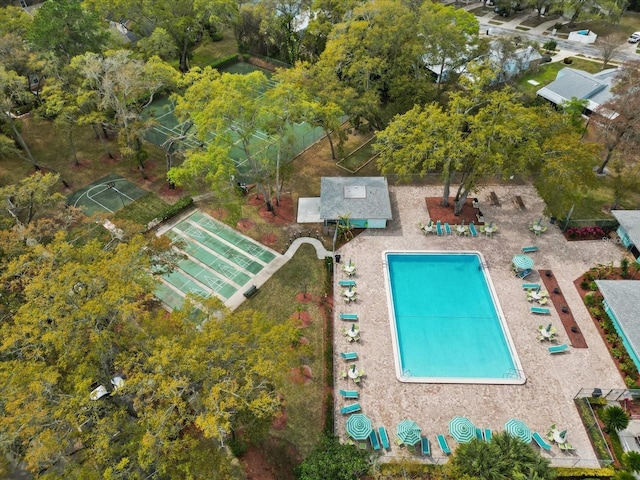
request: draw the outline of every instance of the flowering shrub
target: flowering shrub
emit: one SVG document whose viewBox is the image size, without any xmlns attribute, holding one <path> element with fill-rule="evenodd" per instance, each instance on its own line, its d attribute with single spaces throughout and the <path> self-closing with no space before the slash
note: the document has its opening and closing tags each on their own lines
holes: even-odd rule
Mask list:
<svg viewBox="0 0 640 480">
<path fill-rule="evenodd" d="M 586 226 L 584 227 L 572 227 L 567 230 L 567 235 L 571 238 L 601 238 L 606 235 L 603 229 L 598 226 Z"/>
</svg>

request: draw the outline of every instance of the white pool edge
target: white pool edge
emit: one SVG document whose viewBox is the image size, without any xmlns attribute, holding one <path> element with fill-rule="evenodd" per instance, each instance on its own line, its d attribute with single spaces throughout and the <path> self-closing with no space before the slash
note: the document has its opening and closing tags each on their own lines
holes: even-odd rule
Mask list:
<svg viewBox="0 0 640 480">
<path fill-rule="evenodd" d="M 382 254 L 382 260 L 390 327 L 396 377 L 400 382 L 407 383 L 454 384 L 485 384 L 508 385 L 521 385 L 526 383 L 526 377 L 509 330 L 507 322 L 499 301 L 484 257 L 481 252 L 469 250 L 460 251 L 424 250 L 384 250 Z M 450 377 L 412 377 L 404 376 L 401 367 L 399 345 L 397 335 L 397 328 L 391 290 L 390 276 L 387 259 L 389 254 L 402 254 L 413 255 L 417 254 L 444 255 L 473 255 L 479 257 L 484 277 L 489 289 L 493 304 L 496 311 L 505 340 L 516 370 L 518 378 L 478 378 Z"/>
</svg>

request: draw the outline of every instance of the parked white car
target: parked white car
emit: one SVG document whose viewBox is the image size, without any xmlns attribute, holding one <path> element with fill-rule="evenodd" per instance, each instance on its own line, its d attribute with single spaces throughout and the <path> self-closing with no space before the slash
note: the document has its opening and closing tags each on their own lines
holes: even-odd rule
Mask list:
<svg viewBox="0 0 640 480">
<path fill-rule="evenodd" d="M 631 44 L 638 43 L 640 40 L 640 32 L 634 32 L 628 39 L 628 43 L 633 43 Z"/>
</svg>

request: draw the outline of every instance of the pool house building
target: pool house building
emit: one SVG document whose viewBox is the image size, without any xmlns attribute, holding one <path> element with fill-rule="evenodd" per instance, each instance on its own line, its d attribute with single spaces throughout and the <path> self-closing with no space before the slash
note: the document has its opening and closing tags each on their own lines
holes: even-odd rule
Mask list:
<svg viewBox="0 0 640 480">
<path fill-rule="evenodd" d="M 595 280 L 596 283 L 604 299 L 604 309 L 606 313 L 612 321 L 616 330 L 621 338 L 625 347 L 637 368 L 640 370 L 640 323 L 638 320 L 638 305 L 640 302 L 640 280 Z"/>
<path fill-rule="evenodd" d="M 633 254 L 638 262 L 640 255 L 640 210 L 614 210 L 611 212 L 619 224 L 617 231 L 623 245 Z"/>
<path fill-rule="evenodd" d="M 321 177 L 320 218 L 325 225 L 338 223 L 342 218 L 348 217 L 352 228 L 386 228 L 387 222 L 392 219 L 391 205 L 387 181 L 385 177 Z"/>
</svg>

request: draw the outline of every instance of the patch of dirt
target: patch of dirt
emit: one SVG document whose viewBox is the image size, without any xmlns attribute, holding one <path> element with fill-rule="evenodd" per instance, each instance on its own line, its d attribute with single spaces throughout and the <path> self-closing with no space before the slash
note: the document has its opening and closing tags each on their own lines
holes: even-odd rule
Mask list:
<svg viewBox="0 0 640 480">
<path fill-rule="evenodd" d="M 163 199 L 171 201 L 178 198 L 181 198 L 184 192 L 183 188 L 175 186 L 172 189 L 168 182 L 165 182 L 160 188 L 158 192 Z"/>
<path fill-rule="evenodd" d="M 111 153 L 111 157 L 110 158 L 109 154 L 105 153 L 100 159 L 100 163 L 107 164 L 114 164 L 120 162 L 122 159 L 122 155 L 118 154 Z"/>
<path fill-rule="evenodd" d="M 313 301 L 313 296 L 309 293 L 304 292 L 306 293 L 298 293 L 296 296 L 296 301 L 300 303 L 308 303 L 312 301 Z"/>
<path fill-rule="evenodd" d="M 244 218 L 239 221 L 238 221 L 236 225 L 238 229 L 242 231 L 246 231 L 251 229 L 255 226 L 255 222 L 249 219 Z"/>
<path fill-rule="evenodd" d="M 293 199 L 290 197 L 281 197 L 279 205 L 275 205 L 275 200 L 272 206 L 274 211 L 269 211 L 264 203 L 259 209 L 259 215 L 269 223 L 282 226 L 289 225 L 295 222 L 295 214 L 293 206 Z"/>
<path fill-rule="evenodd" d="M 279 480 L 280 478 L 277 474 L 276 469 L 270 465 L 263 453 L 258 447 L 250 446 L 241 459 L 241 461 L 247 480 Z"/>
<path fill-rule="evenodd" d="M 543 282 L 546 289 L 551 297 L 552 302 L 559 316 L 568 337 L 573 348 L 589 348 L 581 331 L 578 326 L 561 290 L 557 281 L 551 270 L 539 270 L 539 275 Z"/>
<path fill-rule="evenodd" d="M 300 337 L 299 339 L 299 343 L 302 345 L 309 345 L 310 343 L 310 341 L 305 337 Z"/>
<path fill-rule="evenodd" d="M 427 197 L 425 198 L 427 210 L 429 214 L 429 218 L 435 222 L 439 220 L 443 223 L 449 223 L 450 225 L 459 224 L 464 220 L 466 224 L 467 224 L 473 221 L 475 224 L 479 224 L 476 214 L 479 212 L 479 209 L 473 207 L 473 199 L 468 197 L 459 215 L 457 217 L 454 213 L 454 203 L 453 198 L 450 198 L 448 208 L 440 205 L 442 198 L 440 197 Z M 426 218 L 422 221 L 427 224 Z"/>
<path fill-rule="evenodd" d="M 300 311 L 302 312 L 297 312 L 293 314 L 292 314 L 290 318 L 294 320 L 300 324 L 300 328 L 303 328 L 309 326 L 312 321 L 312 319 L 310 313 L 306 311 Z"/>
<path fill-rule="evenodd" d="M 80 158 L 76 164 L 76 162 L 72 162 L 72 164 L 71 168 L 74 169 L 79 169 L 91 166 L 92 162 L 91 159 L 84 158 Z"/>
<path fill-rule="evenodd" d="M 222 221 L 227 218 L 228 214 L 227 210 L 221 207 L 218 208 L 208 209 L 207 212 L 208 213 L 215 218 Z"/>
<path fill-rule="evenodd" d="M 267 233 L 261 237 L 261 243 L 268 246 L 272 246 L 276 244 L 278 240 L 278 236 L 276 234 L 272 233 Z"/>
<path fill-rule="evenodd" d="M 311 369 L 308 365 L 305 365 L 301 367 L 295 367 L 291 369 L 289 377 L 290 382 L 296 384 L 307 384 L 311 382 L 312 378 L 312 374 Z"/>
<path fill-rule="evenodd" d="M 287 413 L 285 409 L 282 409 L 280 413 L 273 419 L 272 424 L 272 428 L 276 430 L 284 430 L 287 424 L 288 418 Z"/>
</svg>

